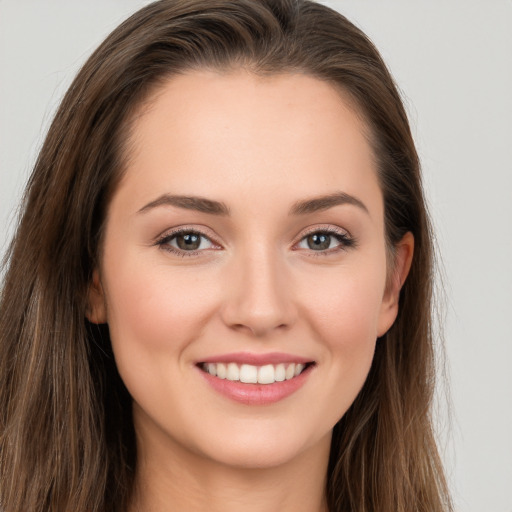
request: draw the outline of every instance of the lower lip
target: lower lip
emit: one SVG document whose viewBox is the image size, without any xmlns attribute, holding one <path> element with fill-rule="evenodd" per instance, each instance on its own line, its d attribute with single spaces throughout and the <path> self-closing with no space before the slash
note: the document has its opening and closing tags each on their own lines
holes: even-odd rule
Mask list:
<svg viewBox="0 0 512 512">
<path fill-rule="evenodd" d="M 219 393 L 234 401 L 248 405 L 269 405 L 280 401 L 296 392 L 304 385 L 310 374 L 314 365 L 310 365 L 302 371 L 300 375 L 291 379 L 271 384 L 251 384 L 223 379 L 213 376 L 197 367 L 201 375 L 212 388 Z"/>
</svg>

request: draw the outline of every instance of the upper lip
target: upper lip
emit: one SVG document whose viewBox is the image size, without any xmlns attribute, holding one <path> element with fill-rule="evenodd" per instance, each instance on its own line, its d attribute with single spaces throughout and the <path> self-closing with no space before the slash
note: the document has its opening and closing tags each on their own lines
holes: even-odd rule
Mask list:
<svg viewBox="0 0 512 512">
<path fill-rule="evenodd" d="M 293 354 L 276 352 L 264 353 L 237 352 L 212 356 L 201 360 L 200 363 L 227 363 L 248 364 L 256 366 L 261 366 L 269 364 L 292 363 L 300 363 L 305 364 L 313 362 L 313 360 Z"/>
</svg>

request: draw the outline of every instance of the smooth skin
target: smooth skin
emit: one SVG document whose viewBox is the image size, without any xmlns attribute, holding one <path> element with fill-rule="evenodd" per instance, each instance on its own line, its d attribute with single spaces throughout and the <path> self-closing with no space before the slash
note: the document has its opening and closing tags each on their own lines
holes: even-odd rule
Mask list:
<svg viewBox="0 0 512 512">
<path fill-rule="evenodd" d="M 171 79 L 146 102 L 133 122 L 126 172 L 109 206 L 101 261 L 90 288 L 89 320 L 109 324 L 114 353 L 121 376 L 133 398 L 139 462 L 133 511 L 296 512 L 325 511 L 325 480 L 332 429 L 355 399 L 367 376 L 377 342 L 396 319 L 399 291 L 407 275 L 413 254 L 413 235 L 407 234 L 397 247 L 390 276 L 386 254 L 382 195 L 377 179 L 375 159 L 367 139 L 364 123 L 347 98 L 328 84 L 301 73 L 261 77 L 244 70 L 224 72 L 194 71 Z M 265 353 L 283 352 L 307 358 L 315 363 L 304 385 L 289 397 L 270 405 L 248 405 L 231 400 L 208 386 L 197 365 L 206 358 L 233 352 Z"/>
</svg>

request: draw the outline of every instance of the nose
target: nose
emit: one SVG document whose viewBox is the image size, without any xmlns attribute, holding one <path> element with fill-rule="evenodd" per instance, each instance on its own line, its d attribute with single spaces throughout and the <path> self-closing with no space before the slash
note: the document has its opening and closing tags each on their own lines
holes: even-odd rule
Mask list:
<svg viewBox="0 0 512 512">
<path fill-rule="evenodd" d="M 293 293 L 291 284 L 287 277 L 285 265 L 278 256 L 270 251 L 262 251 L 246 256 L 241 255 L 231 266 L 225 289 L 225 300 L 222 315 L 224 323 L 232 329 L 248 333 L 259 338 L 267 336 L 275 332 L 289 329 L 296 320 L 296 310 L 293 299 Z"/>
</svg>

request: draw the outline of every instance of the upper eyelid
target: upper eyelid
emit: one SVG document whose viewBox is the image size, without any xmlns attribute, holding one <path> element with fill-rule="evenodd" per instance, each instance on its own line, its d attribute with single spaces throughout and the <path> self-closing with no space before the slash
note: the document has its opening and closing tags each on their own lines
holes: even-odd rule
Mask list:
<svg viewBox="0 0 512 512">
<path fill-rule="evenodd" d="M 177 235 L 183 233 L 196 233 L 209 239 L 213 244 L 222 245 L 217 241 L 218 237 L 209 229 L 204 226 L 192 226 L 182 225 L 184 226 L 179 226 L 165 230 L 158 235 L 153 241 L 158 242 Z"/>
<path fill-rule="evenodd" d="M 297 236 L 294 243 L 296 243 L 301 240 L 305 237 L 315 233 L 330 233 L 334 234 L 343 235 L 349 238 L 353 238 L 351 234 L 347 229 L 332 225 L 316 225 L 303 229 Z"/>
</svg>

